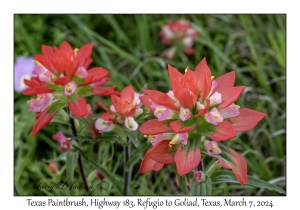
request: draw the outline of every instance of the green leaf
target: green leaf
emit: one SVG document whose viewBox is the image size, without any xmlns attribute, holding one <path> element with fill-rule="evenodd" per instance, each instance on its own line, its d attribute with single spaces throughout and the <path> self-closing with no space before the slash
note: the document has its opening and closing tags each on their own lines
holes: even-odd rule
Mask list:
<svg viewBox="0 0 300 210">
<path fill-rule="evenodd" d="M 227 162 L 232 166 L 234 167 L 232 168 L 236 168 L 236 166 L 232 159 L 232 155 L 229 153 L 227 149 L 228 149 L 227 147 L 219 143 L 219 145 L 218 143 L 219 147 L 222 151 L 222 153 L 218 155 L 214 155 L 214 157 L 216 157 L 226 162 Z"/>
<path fill-rule="evenodd" d="M 212 194 L 212 182 L 210 178 L 211 177 L 206 177 L 205 181 L 206 185 L 206 191 L 208 196 L 211 196 Z"/>
<path fill-rule="evenodd" d="M 206 182 L 204 181 L 203 180 L 200 184 L 200 195 L 202 196 L 206 196 L 207 195 Z"/>
<path fill-rule="evenodd" d="M 62 124 L 67 124 L 68 126 L 69 122 L 69 118 L 66 112 L 62 109 L 60 110 L 59 110 L 57 114 L 55 116 L 51 121 L 52 122 L 56 122 Z"/>
<path fill-rule="evenodd" d="M 131 132 L 127 132 L 126 134 L 129 139 L 134 145 L 137 149 L 139 146 L 139 139 L 137 135 L 137 132 L 133 131 Z"/>
<path fill-rule="evenodd" d="M 118 142 L 122 145 L 124 146 L 127 145 L 127 139 L 125 133 L 123 131 L 118 125 L 114 124 L 114 127 L 112 131 L 114 131 L 118 134 L 120 138 L 118 138 Z"/>
<path fill-rule="evenodd" d="M 133 151 L 130 156 L 130 158 L 126 165 L 126 169 L 124 170 L 129 171 L 129 169 L 133 167 L 138 161 L 140 161 L 144 154 L 146 149 L 148 148 L 148 144 L 144 143 L 139 149 L 133 150 Z"/>
<path fill-rule="evenodd" d="M 76 139 L 76 140 L 84 142 L 85 141 L 95 141 L 108 142 L 113 143 L 120 140 L 119 135 L 114 132 L 103 132 L 105 133 L 100 133 L 102 134 L 94 138 L 92 138 L 89 136 L 77 136 L 73 138 Z"/>
<path fill-rule="evenodd" d="M 224 183 L 234 183 L 239 184 L 239 182 L 233 173 L 234 172 L 229 171 L 225 171 L 223 170 L 221 171 L 216 172 L 211 176 L 212 182 L 213 184 Z M 244 185 L 254 186 L 253 187 L 261 188 L 273 191 L 275 191 L 282 194 L 286 194 L 286 192 L 281 188 L 277 186 L 266 181 L 261 180 L 257 178 L 251 177 L 253 176 L 248 176 L 248 179 L 249 183 Z"/>
<path fill-rule="evenodd" d="M 192 195 L 210 196 L 212 195 L 212 183 L 210 177 L 206 177 L 208 176 L 204 177 L 202 181 L 200 182 L 202 183 L 196 184 L 195 180 L 193 180 L 192 185 Z"/>
<path fill-rule="evenodd" d="M 73 151 L 71 150 L 67 152 L 67 159 L 66 163 L 67 167 L 67 179 L 69 182 L 73 182 L 74 180 L 74 172 L 76 165 L 78 157 L 78 153 L 77 151 Z"/>
<path fill-rule="evenodd" d="M 201 193 L 201 185 L 199 184 L 196 185 L 195 180 L 193 180 L 192 185 L 192 195 L 200 195 Z"/>
<path fill-rule="evenodd" d="M 176 176 L 178 177 L 179 185 L 184 196 L 185 195 L 189 195 L 187 185 L 186 176 Z"/>
<path fill-rule="evenodd" d="M 52 113 L 57 112 L 62 109 L 66 106 L 66 104 L 64 100 L 59 100 L 53 103 L 49 106 L 49 111 L 47 112 Z"/>
<path fill-rule="evenodd" d="M 92 117 L 90 117 L 87 119 L 83 117 L 81 117 L 77 118 L 77 119 L 90 128 L 93 128 L 93 121 Z"/>
<path fill-rule="evenodd" d="M 88 86 L 80 86 L 82 87 L 78 87 L 76 92 L 77 92 L 78 95 L 82 97 L 91 96 L 92 94 L 92 89 Z"/>
<path fill-rule="evenodd" d="M 54 84 L 50 84 L 49 83 L 48 88 L 54 90 L 58 92 L 63 92 L 63 86 Z"/>
<path fill-rule="evenodd" d="M 84 158 L 94 167 L 97 169 L 99 169 L 101 172 L 105 177 L 105 179 L 106 179 L 112 183 L 112 184 L 116 189 L 119 195 L 122 195 L 122 187 L 121 183 L 117 180 L 113 174 L 107 171 L 106 170 L 106 169 L 97 164 L 94 160 L 90 159 L 79 147 L 73 145 L 73 146 L 82 156 Z"/>
<path fill-rule="evenodd" d="M 200 132 L 201 135 L 204 135 L 209 134 L 215 132 L 216 129 L 214 125 L 209 123 L 204 120 L 198 120 L 197 124 L 196 125 L 196 129 L 199 133 Z"/>
</svg>

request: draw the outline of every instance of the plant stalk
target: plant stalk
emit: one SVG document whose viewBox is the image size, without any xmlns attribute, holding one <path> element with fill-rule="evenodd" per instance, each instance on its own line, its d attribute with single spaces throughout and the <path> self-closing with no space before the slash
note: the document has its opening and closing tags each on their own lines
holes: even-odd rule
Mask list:
<svg viewBox="0 0 300 210">
<path fill-rule="evenodd" d="M 127 141 L 128 145 L 124 147 L 124 179 L 123 194 L 125 197 L 128 193 L 129 177 L 129 171 L 126 170 L 126 167 L 127 163 L 129 160 L 130 152 L 129 139 L 127 136 Z"/>
<path fill-rule="evenodd" d="M 88 186 L 85 174 L 84 169 L 82 162 L 81 154 L 78 155 L 78 160 L 77 160 L 80 172 L 81 178 L 82 179 L 85 190 L 85 195 L 89 195 L 88 188 Z M 75 126 L 74 119 L 70 117 L 71 132 L 73 137 L 73 138 L 77 136 L 77 132 Z M 80 145 L 78 140 L 76 139 L 75 139 L 78 144 L 79 145 Z"/>
</svg>

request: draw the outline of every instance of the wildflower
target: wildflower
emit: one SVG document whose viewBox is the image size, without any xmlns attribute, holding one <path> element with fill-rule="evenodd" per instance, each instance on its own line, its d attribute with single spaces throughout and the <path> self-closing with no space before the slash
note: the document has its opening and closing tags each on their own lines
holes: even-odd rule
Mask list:
<svg viewBox="0 0 300 210">
<path fill-rule="evenodd" d="M 113 94 L 119 94 L 113 89 L 116 87 L 103 87 L 101 86 L 109 80 L 107 77 L 110 72 L 101 67 L 96 67 L 89 69 L 87 68 L 92 62 L 91 56 L 93 44 L 88 44 L 78 49 L 73 50 L 68 42 L 64 41 L 59 48 L 55 47 L 52 50 L 52 47 L 43 45 L 42 48 L 42 55 L 34 55 L 37 65 L 33 72 L 37 76 L 33 76 L 29 79 L 25 79 L 24 83 L 29 87 L 22 93 L 27 96 L 37 95 L 37 99 L 32 98 L 29 103 L 30 111 L 36 111 L 41 112 L 45 109 L 47 113 L 42 114 L 46 119 L 44 120 L 42 125 L 37 125 L 38 121 L 37 120 L 34 126 L 33 133 L 34 137 L 47 123 L 51 121 L 50 115 L 52 119 L 59 110 L 67 106 L 72 114 L 76 117 L 85 117 L 88 115 L 89 109 L 85 99 L 83 97 L 91 95 L 106 96 Z M 39 97 L 51 93 L 53 97 L 50 104 L 45 102 L 42 108 L 37 108 L 37 100 Z"/>
<path fill-rule="evenodd" d="M 65 151 L 65 152 L 69 150 L 71 146 L 71 142 L 70 139 L 66 138 L 62 132 L 63 131 L 59 131 L 57 134 L 53 135 L 52 139 L 53 138 L 55 140 L 59 141 L 61 145 L 60 144 L 60 149 L 61 151 Z"/>
<path fill-rule="evenodd" d="M 235 76 L 235 72 L 230 72 L 213 80 L 205 58 L 196 67 L 195 72 L 187 68 L 185 74 L 181 74 L 178 70 L 169 65 L 168 67 L 171 85 L 173 90 L 169 91 L 168 94 L 160 92 L 156 90 L 143 90 L 147 95 L 140 97 L 142 103 L 159 119 L 153 119 L 146 122 L 139 129 L 142 134 L 152 136 L 150 135 L 158 136 L 168 133 L 168 138 L 153 144 L 154 146 L 147 151 L 140 167 L 139 173 L 144 173 L 153 170 L 158 171 L 166 164 L 176 163 L 178 174 L 181 176 L 186 174 L 198 166 L 201 160 L 201 154 L 200 150 L 201 142 L 201 136 L 206 136 L 212 139 L 214 142 L 207 144 L 206 147 L 208 154 L 221 154 L 215 142 L 225 141 L 235 137 L 237 132 L 243 131 L 247 131 L 255 127 L 259 121 L 265 117 L 264 113 L 245 108 L 240 108 L 235 102 L 246 87 L 242 86 L 234 87 Z M 154 104 L 162 110 L 168 110 L 174 113 L 175 118 L 169 118 L 166 120 L 159 120 L 160 116 L 156 116 Z M 220 163 L 223 167 L 232 168 L 236 171 L 236 166 L 228 165 L 221 160 Z M 235 174 L 244 173 L 240 177 L 245 178 L 244 166 Z M 234 152 L 229 154 L 235 155 Z"/>
<path fill-rule="evenodd" d="M 163 44 L 172 46 L 171 48 L 166 50 L 163 52 L 163 56 L 169 58 L 167 59 L 172 59 L 175 55 L 176 50 L 179 48 L 183 47 L 183 51 L 188 55 L 192 55 L 194 52 L 193 45 L 195 40 L 199 35 L 195 30 L 190 27 L 190 25 L 189 21 L 185 20 L 178 20 L 174 22 L 168 22 L 162 29 L 159 33 L 160 38 L 161 37 Z M 181 43 L 178 47 L 177 43 Z"/>
<path fill-rule="evenodd" d="M 26 57 L 21 56 L 19 57 L 18 57 L 14 66 L 14 89 L 16 92 L 20 92 L 24 91 L 27 87 L 25 83 L 24 84 L 24 79 L 28 79 L 33 75 L 32 71 L 34 70 L 35 66 L 34 59 L 31 57 L 26 58 Z"/>
<path fill-rule="evenodd" d="M 138 124 L 135 120 L 136 117 L 140 115 L 144 111 L 140 108 L 141 104 L 142 106 L 140 98 L 143 94 L 139 94 L 135 92 L 132 86 L 127 86 L 121 91 L 120 96 L 114 95 L 111 96 L 112 105 L 109 107 L 102 101 L 97 102 L 98 105 L 107 111 L 95 121 L 95 126 L 99 133 L 103 132 L 113 130 L 113 122 L 117 122 L 121 124 L 124 124 L 127 129 L 131 131 L 134 131 L 138 129 Z"/>
</svg>

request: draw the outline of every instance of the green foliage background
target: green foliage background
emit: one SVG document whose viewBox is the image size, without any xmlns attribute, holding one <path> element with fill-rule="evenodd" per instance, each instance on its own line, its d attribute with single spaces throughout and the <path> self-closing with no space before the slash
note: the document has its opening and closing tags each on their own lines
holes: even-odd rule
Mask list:
<svg viewBox="0 0 300 210">
<path fill-rule="evenodd" d="M 244 156 L 248 164 L 248 175 L 268 181 L 284 189 L 286 184 L 286 15 L 178 15 L 174 14 L 162 15 L 91 15 L 28 15 L 19 14 L 14 16 L 15 21 L 14 40 L 14 55 L 15 61 L 18 56 L 30 56 L 41 53 L 42 44 L 54 46 L 59 46 L 64 39 L 69 42 L 73 48 L 78 48 L 93 41 L 94 45 L 92 56 L 93 62 L 92 66 L 101 66 L 109 70 L 112 81 L 108 84 L 115 85 L 119 91 L 125 86 L 131 84 L 139 93 L 142 88 L 157 89 L 163 92 L 170 90 L 170 86 L 166 64 L 170 64 L 183 73 L 186 66 L 193 70 L 203 57 L 207 57 L 207 62 L 214 76 L 217 77 L 232 70 L 236 71 L 236 85 L 243 85 L 247 87 L 238 101 L 239 106 L 249 108 L 266 113 L 267 117 L 252 130 L 244 133 L 238 133 L 237 137 L 224 143 L 228 147 L 232 148 Z M 27 112 L 28 108 L 26 102 L 29 98 L 15 92 L 14 99 L 14 184 L 20 195 L 84 195 L 84 190 L 67 191 L 55 189 L 51 191 L 45 189 L 25 188 L 24 183 L 28 182 L 48 185 L 67 180 L 66 167 L 67 154 L 59 150 L 59 143 L 52 139 L 52 135 L 60 129 L 70 136 L 69 126 L 63 124 L 51 123 L 47 126 L 35 137 L 27 133 L 34 122 L 33 114 Z M 84 164 L 89 184 L 93 186 L 92 195 L 121 195 L 118 189 L 122 188 L 123 164 L 123 147 L 116 143 L 114 136 L 108 136 L 98 143 L 87 141 L 82 143 L 82 151 L 91 161 L 84 158 Z M 180 195 L 184 193 L 176 183 L 176 170 L 174 164 L 165 166 L 161 171 L 140 175 L 136 174 L 145 151 L 152 145 L 142 136 L 138 136 L 140 148 L 136 149 L 132 147 L 130 163 L 131 172 L 130 195 Z M 160 56 L 165 47 L 158 36 L 159 31 L 168 20 L 187 19 L 191 21 L 191 26 L 201 35 L 194 44 L 195 54 L 191 56 L 187 56 L 181 53 L 173 60 L 167 60 Z M 213 195 L 280 195 L 275 192 L 248 186 L 243 187 L 235 184 L 224 183 L 213 185 Z M 94 172 L 96 166 L 100 166 L 108 172 L 107 177 L 102 181 L 98 180 Z M 60 171 L 54 176 L 46 166 L 50 162 L 55 162 Z M 100 113 L 100 109 L 96 109 L 95 102 L 101 99 L 101 96 L 88 99 L 96 113 Z M 79 168 L 75 167 L 74 181 L 80 183 Z M 211 163 L 211 159 L 205 158 L 205 164 Z M 193 177 L 191 173 L 188 179 Z"/>
</svg>

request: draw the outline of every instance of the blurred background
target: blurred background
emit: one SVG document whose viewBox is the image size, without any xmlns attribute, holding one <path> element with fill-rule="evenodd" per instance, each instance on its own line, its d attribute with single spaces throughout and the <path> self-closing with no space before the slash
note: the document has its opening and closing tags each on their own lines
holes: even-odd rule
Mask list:
<svg viewBox="0 0 300 210">
<path fill-rule="evenodd" d="M 167 92 L 170 88 L 167 70 L 168 63 L 183 73 L 186 67 L 193 69 L 205 56 L 213 75 L 218 77 L 230 71 L 236 71 L 236 86 L 247 86 L 237 103 L 242 107 L 249 108 L 268 114 L 252 131 L 238 133 L 237 137 L 223 143 L 243 155 L 248 164 L 248 175 L 268 181 L 284 189 L 286 188 L 286 15 L 178 15 L 174 14 L 162 15 L 42 15 L 14 15 L 14 47 L 15 73 L 14 96 L 14 177 L 15 187 L 20 195 L 83 195 L 83 190 L 65 191 L 56 189 L 50 190 L 24 186 L 25 182 L 50 184 L 66 180 L 66 153 L 59 150 L 59 143 L 52 139 L 58 128 L 70 134 L 67 124 L 49 123 L 36 137 L 32 137 L 30 130 L 34 122 L 34 113 L 28 112 L 27 102 L 30 98 L 22 95 L 21 91 L 24 86 L 20 81 L 30 74 L 33 62 L 31 57 L 35 54 L 41 54 L 41 45 L 59 46 L 66 39 L 74 49 L 92 42 L 94 44 L 92 56 L 93 61 L 92 66 L 101 66 L 110 71 L 111 85 L 117 85 L 117 91 L 130 84 L 139 92 L 144 88 Z M 115 184 L 105 178 L 102 180 L 97 177 L 94 165 L 84 159 L 84 165 L 89 184 L 93 186 L 92 195 L 119 195 L 116 184 L 122 186 L 123 166 L 123 148 L 113 141 L 102 141 L 98 143 L 84 142 L 83 150 L 87 156 L 109 172 L 116 178 Z M 129 191 L 131 195 L 183 195 L 177 183 L 175 164 L 165 166 L 160 172 L 149 173 L 141 175 L 137 174 L 143 155 L 151 146 L 147 139 L 140 135 L 140 149 L 132 148 L 130 167 L 132 171 L 130 175 L 131 181 Z M 160 32 L 166 24 L 178 20 L 189 20 L 189 25 L 197 34 L 186 42 L 164 43 Z M 224 183 L 213 185 L 213 195 L 281 195 L 275 192 L 251 187 Z M 100 113 L 95 104 L 101 97 L 88 98 L 95 113 Z M 74 181 L 80 182 L 79 168 L 75 168 Z M 187 45 L 194 50 L 186 52 Z M 214 160 L 207 158 L 206 163 Z"/>
</svg>

